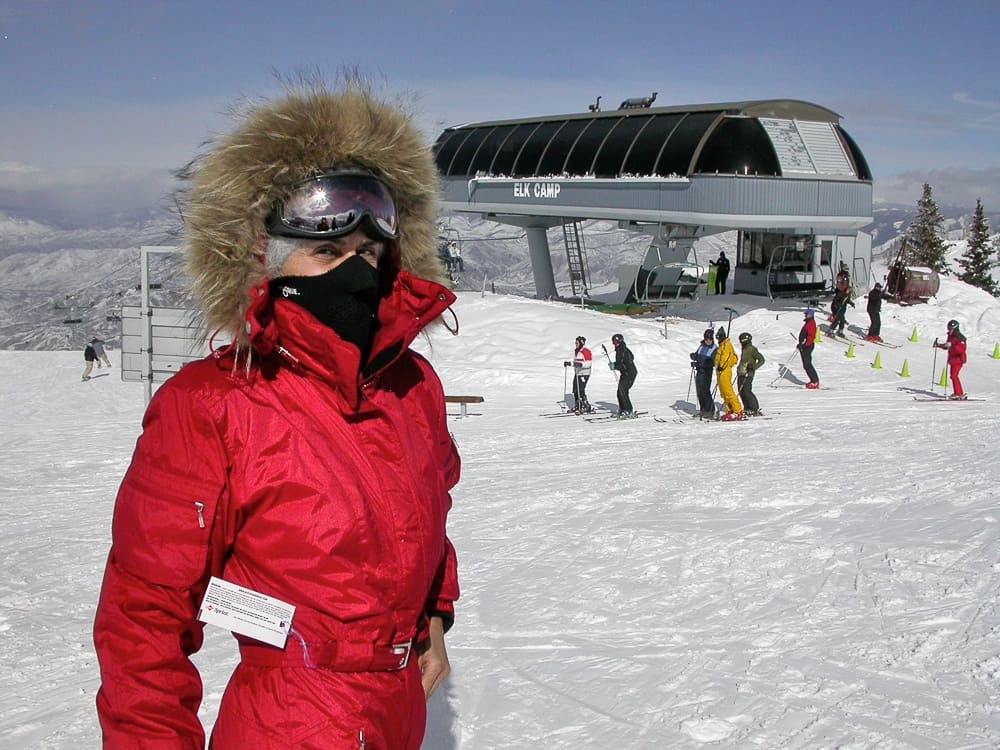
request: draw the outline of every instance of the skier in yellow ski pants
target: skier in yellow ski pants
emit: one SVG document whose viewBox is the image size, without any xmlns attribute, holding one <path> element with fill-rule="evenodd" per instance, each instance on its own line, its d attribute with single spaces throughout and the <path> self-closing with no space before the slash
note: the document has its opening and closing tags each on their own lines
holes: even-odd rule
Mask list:
<svg viewBox="0 0 1000 750">
<path fill-rule="evenodd" d="M 743 419 L 743 412 L 741 404 L 733 388 L 732 381 L 732 368 L 738 364 L 738 357 L 730 340 L 724 328 L 720 327 L 716 334 L 718 345 L 714 358 L 718 387 L 724 404 L 725 412 L 719 419 L 728 420 Z"/>
</svg>

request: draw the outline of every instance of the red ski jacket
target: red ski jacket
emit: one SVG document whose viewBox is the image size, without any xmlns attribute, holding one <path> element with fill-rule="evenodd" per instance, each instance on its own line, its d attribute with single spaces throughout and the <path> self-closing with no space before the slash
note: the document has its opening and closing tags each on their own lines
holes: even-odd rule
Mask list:
<svg viewBox="0 0 1000 750">
<path fill-rule="evenodd" d="M 949 331 L 947 337 L 947 345 L 948 355 L 947 357 L 949 365 L 960 364 L 965 364 L 967 357 L 967 343 L 965 337 L 961 334 L 953 331 Z"/>
<path fill-rule="evenodd" d="M 810 317 L 805 320 L 799 334 L 798 339 L 799 344 L 806 347 L 811 347 L 815 345 L 816 334 L 817 330 L 816 324 L 814 319 Z"/>
<path fill-rule="evenodd" d="M 417 334 L 456 299 L 447 288 L 400 272 L 392 293 L 382 302 L 369 373 L 358 376 L 359 353 L 296 304 L 267 298 L 266 283 L 250 291 L 259 296 L 246 315 L 255 353 L 249 366 L 231 348 L 185 367 L 158 390 L 144 417 L 143 431 L 116 500 L 110 552 L 95 623 L 95 643 L 103 678 L 97 701 L 106 748 L 202 748 L 206 739 L 197 715 L 202 691 L 200 676 L 188 658 L 202 645 L 203 627 L 196 613 L 211 574 L 297 606 L 284 651 L 238 635 L 242 661 L 229 682 L 212 735 L 214 749 L 260 750 L 266 748 L 420 748 L 426 707 L 415 653 L 405 666 L 405 644 L 423 639 L 429 614 L 439 614 L 449 626 L 458 592 L 455 553 L 444 532 L 452 488 L 459 479 L 460 460 L 447 428 L 442 387 L 429 362 L 407 348 Z"/>
</svg>

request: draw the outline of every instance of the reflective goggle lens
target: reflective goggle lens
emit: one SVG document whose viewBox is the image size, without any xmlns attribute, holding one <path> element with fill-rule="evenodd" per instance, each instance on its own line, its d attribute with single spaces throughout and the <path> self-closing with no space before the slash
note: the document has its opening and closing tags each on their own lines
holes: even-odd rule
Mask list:
<svg viewBox="0 0 1000 750">
<path fill-rule="evenodd" d="M 277 235 L 319 239 L 343 236 L 352 233 L 367 217 L 369 227 L 384 239 L 398 239 L 397 217 L 393 200 L 386 186 L 373 176 L 353 173 L 343 173 L 319 176 L 302 182 L 285 202 L 277 204 L 267 220 L 267 229 L 270 234 Z"/>
</svg>

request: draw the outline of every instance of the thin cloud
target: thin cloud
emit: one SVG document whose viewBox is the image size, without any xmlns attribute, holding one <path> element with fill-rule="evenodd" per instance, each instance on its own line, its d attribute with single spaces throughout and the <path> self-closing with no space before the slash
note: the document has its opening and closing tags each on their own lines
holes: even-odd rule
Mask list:
<svg viewBox="0 0 1000 750">
<path fill-rule="evenodd" d="M 923 183 L 931 185 L 936 202 L 940 205 L 973 210 L 977 200 L 982 200 L 985 209 L 991 212 L 1000 212 L 1000 168 L 977 170 L 954 168 L 956 169 L 912 170 L 875 181 L 874 197 L 877 202 L 904 204 L 914 204 L 921 197 Z"/>
</svg>

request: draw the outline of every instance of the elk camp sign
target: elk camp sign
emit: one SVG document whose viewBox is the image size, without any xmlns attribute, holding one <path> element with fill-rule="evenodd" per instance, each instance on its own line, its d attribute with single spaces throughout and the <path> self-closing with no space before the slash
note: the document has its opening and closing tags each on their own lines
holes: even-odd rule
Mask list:
<svg viewBox="0 0 1000 750">
<path fill-rule="evenodd" d="M 558 198 L 561 188 L 561 184 L 554 182 L 524 181 L 515 181 L 513 184 L 513 196 L 517 198 L 548 198 L 553 199 Z"/>
</svg>

